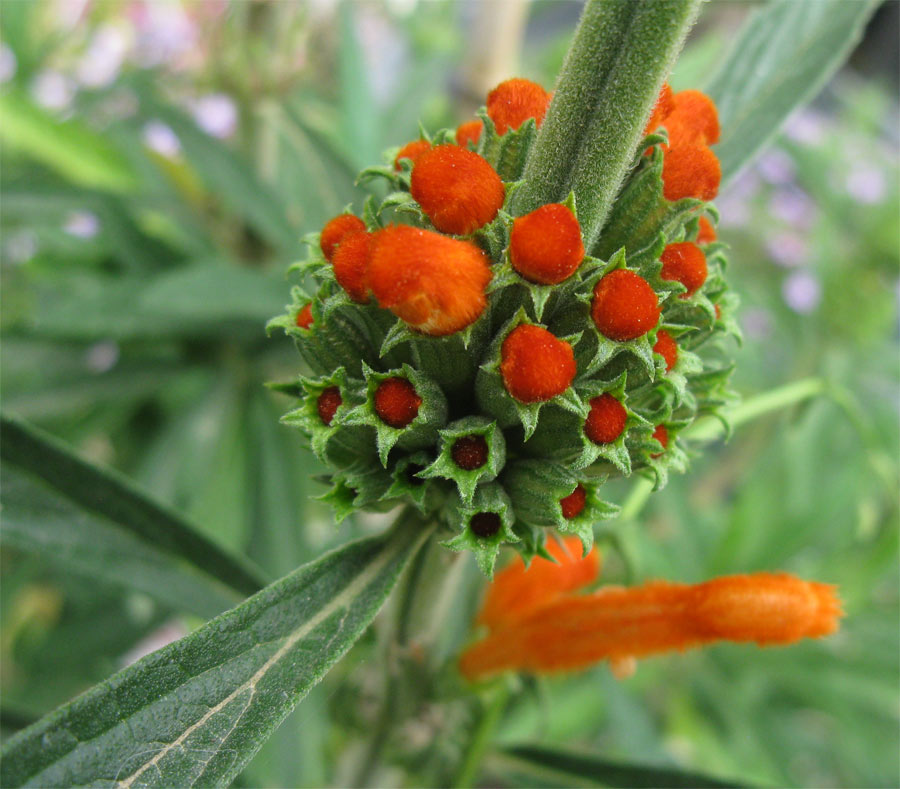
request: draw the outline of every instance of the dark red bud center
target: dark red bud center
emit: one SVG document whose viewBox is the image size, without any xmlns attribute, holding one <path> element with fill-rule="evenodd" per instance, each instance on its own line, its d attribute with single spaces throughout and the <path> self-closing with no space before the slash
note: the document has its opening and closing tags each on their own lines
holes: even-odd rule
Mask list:
<svg viewBox="0 0 900 789">
<path fill-rule="evenodd" d="M 456 440 L 451 449 L 451 456 L 456 465 L 467 472 L 480 468 L 488 461 L 489 449 L 485 438 L 480 435 L 469 435 Z"/>
</svg>

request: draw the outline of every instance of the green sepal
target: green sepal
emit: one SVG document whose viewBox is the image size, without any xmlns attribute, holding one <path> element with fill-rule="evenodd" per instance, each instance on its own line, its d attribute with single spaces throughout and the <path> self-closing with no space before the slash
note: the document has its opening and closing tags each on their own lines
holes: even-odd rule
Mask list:
<svg viewBox="0 0 900 789">
<path fill-rule="evenodd" d="M 386 196 L 379 205 L 378 212 L 379 222 L 385 211 L 392 210 L 398 213 L 406 214 L 415 218 L 420 225 L 430 225 L 430 221 L 418 204 L 408 191 L 395 191 Z"/>
<path fill-rule="evenodd" d="M 356 493 L 352 501 L 354 508 L 378 511 L 385 511 L 393 506 L 397 502 L 387 500 L 387 494 L 394 481 L 392 475 L 382 467 L 378 463 L 373 456 L 372 461 L 360 460 L 348 467 L 337 472 L 332 476 L 336 480 L 341 480 L 348 488 Z"/>
<path fill-rule="evenodd" d="M 458 496 L 451 500 L 442 512 L 443 517 L 450 527 L 460 532 L 455 536 L 440 543 L 444 546 L 456 552 L 471 550 L 480 569 L 489 579 L 493 577 L 493 570 L 502 543 L 517 543 L 520 538 L 512 529 L 515 519 L 511 503 L 503 487 L 495 481 L 478 487 L 471 504 L 467 504 Z M 471 518 L 480 513 L 494 513 L 499 516 L 500 526 L 494 534 L 489 536 L 478 536 L 471 529 Z"/>
<path fill-rule="evenodd" d="M 392 472 L 393 482 L 384 497 L 388 499 L 400 499 L 408 502 L 424 515 L 438 511 L 446 498 L 450 488 L 435 480 L 423 479 L 420 475 L 432 461 L 432 456 L 424 450 L 410 455 L 404 455 L 397 461 Z"/>
<path fill-rule="evenodd" d="M 491 163 L 497 173 L 504 182 L 518 181 L 523 173 L 526 160 L 534 143 L 537 133 L 537 126 L 534 118 L 529 118 L 515 130 L 509 130 L 499 138 L 499 143 L 496 161 Z"/>
<path fill-rule="evenodd" d="M 508 245 L 513 219 L 507 212 L 501 209 L 493 220 L 486 225 L 476 230 L 472 235 L 472 239 L 487 252 L 492 262 L 500 259 Z M 505 185 L 507 201 L 510 189 L 510 185 Z M 497 268 L 493 267 L 495 278 Z"/>
<path fill-rule="evenodd" d="M 342 479 L 338 479 L 333 482 L 333 487 L 323 495 L 314 497 L 312 499 L 328 504 L 332 509 L 334 513 L 335 523 L 339 524 L 350 515 L 356 511 L 353 501 L 356 495 L 355 491 L 348 487 Z"/>
<path fill-rule="evenodd" d="M 572 386 L 562 393 L 545 401 L 530 403 L 523 403 L 515 399 L 507 392 L 500 373 L 501 350 L 504 339 L 519 325 L 528 324 L 546 327 L 532 321 L 522 306 L 496 335 L 485 357 L 486 361 L 481 365 L 476 378 L 476 397 L 481 408 L 495 417 L 501 427 L 509 427 L 517 423 L 521 424 L 524 430 L 524 440 L 528 440 L 536 429 L 541 409 L 545 406 L 552 404 L 586 417 L 588 409 Z M 558 337 L 575 348 L 581 338 L 580 334 Z"/>
<path fill-rule="evenodd" d="M 382 465 L 386 467 L 389 453 L 395 445 L 405 449 L 418 449 L 433 445 L 438 437 L 438 431 L 447 421 L 447 401 L 439 386 L 426 375 L 406 364 L 400 368 L 379 373 L 363 363 L 363 372 L 366 382 L 364 402 L 354 408 L 343 417 L 342 423 L 348 425 L 366 425 L 375 429 L 377 452 Z M 422 401 L 415 418 L 405 428 L 394 428 L 382 421 L 375 411 L 374 400 L 375 391 L 383 381 L 394 377 L 405 378 L 411 383 Z"/>
<path fill-rule="evenodd" d="M 657 491 L 665 487 L 668 481 L 668 475 L 670 470 L 682 473 L 688 468 L 688 457 L 678 440 L 678 433 L 688 425 L 690 421 L 669 421 L 663 420 L 668 433 L 668 448 L 663 448 L 660 442 L 652 437 L 652 432 L 636 441 L 632 451 L 635 457 L 639 459 L 640 467 L 648 470 L 655 478 L 653 491 Z"/>
<path fill-rule="evenodd" d="M 418 475 L 421 479 L 442 478 L 454 482 L 461 498 L 467 504 L 471 504 L 478 485 L 494 480 L 503 468 L 506 460 L 506 443 L 502 432 L 495 422 L 483 417 L 471 416 L 456 421 L 439 431 L 441 439 L 440 451 L 437 459 Z M 452 447 L 457 440 L 472 435 L 483 437 L 488 447 L 488 456 L 485 464 L 476 469 L 466 470 L 458 466 L 452 458 Z"/>
<path fill-rule="evenodd" d="M 374 195 L 370 194 L 366 198 L 363 204 L 362 217 L 368 231 L 373 232 L 381 229 L 382 225 L 378 212 L 377 201 Z"/>
</svg>

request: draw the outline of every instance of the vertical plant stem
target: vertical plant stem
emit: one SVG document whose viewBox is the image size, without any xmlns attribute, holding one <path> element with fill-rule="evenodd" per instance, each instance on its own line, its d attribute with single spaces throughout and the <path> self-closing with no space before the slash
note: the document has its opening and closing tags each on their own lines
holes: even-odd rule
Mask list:
<svg viewBox="0 0 900 789">
<path fill-rule="evenodd" d="M 510 695 L 510 688 L 508 682 L 503 682 L 496 689 L 492 698 L 485 703 L 485 707 L 468 743 L 458 774 L 452 785 L 456 789 L 469 789 L 474 786 L 479 774 L 480 768 L 494 732 L 508 703 Z"/>
<path fill-rule="evenodd" d="M 516 194 L 514 209 L 517 214 L 527 213 L 545 203 L 561 201 L 573 190 L 587 249 L 594 245 L 624 176 L 630 167 L 652 107 L 699 8 L 700 0 L 588 0 L 558 81 L 553 100 L 525 167 L 524 184 Z"/>
</svg>

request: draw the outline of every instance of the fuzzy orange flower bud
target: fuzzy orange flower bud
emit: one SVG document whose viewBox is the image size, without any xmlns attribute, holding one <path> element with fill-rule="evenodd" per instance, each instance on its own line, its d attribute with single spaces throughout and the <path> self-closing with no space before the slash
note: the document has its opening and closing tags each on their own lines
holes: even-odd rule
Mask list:
<svg viewBox="0 0 900 789">
<path fill-rule="evenodd" d="M 585 252 L 582 240 L 581 229 L 577 219 L 567 206 L 557 203 L 542 206 L 529 214 L 515 218 L 510 236 L 509 251 L 511 265 L 524 278 L 536 283 L 548 285 L 560 283 L 573 274 L 583 260 Z"/>
<path fill-rule="evenodd" d="M 458 145 L 467 149 L 469 142 L 476 146 L 483 129 L 483 122 L 479 120 L 473 120 L 460 124 L 457 128 L 455 138 Z"/>
<path fill-rule="evenodd" d="M 710 145 L 719 141 L 720 129 L 716 107 L 712 100 L 700 91 L 686 90 L 675 94 L 672 99 L 672 109 L 663 122 L 669 134 L 669 144 L 674 147 L 686 143 L 703 143 Z"/>
<path fill-rule="evenodd" d="M 488 587 L 486 595 L 476 621 L 493 630 L 514 624 L 540 608 L 557 600 L 565 594 L 581 588 L 593 582 L 598 577 L 600 566 L 600 556 L 595 546 L 586 557 L 582 557 L 582 546 L 578 537 L 566 537 L 561 543 L 549 538 L 545 546 L 548 552 L 556 561 L 552 561 L 539 557 L 534 558 L 527 568 L 521 558 L 517 557 L 494 576 L 494 580 Z"/>
<path fill-rule="evenodd" d="M 366 230 L 366 226 L 361 219 L 351 214 L 340 214 L 327 222 L 320 234 L 320 246 L 326 259 L 331 261 L 337 247 L 346 236 Z"/>
<path fill-rule="evenodd" d="M 761 646 L 792 643 L 804 638 L 824 636 L 836 631 L 842 611 L 834 587 L 781 574 L 760 573 L 715 579 L 695 586 L 659 581 L 632 588 L 609 587 L 584 596 L 567 595 L 538 609 L 512 625 L 498 630 L 465 651 L 459 665 L 469 680 L 511 670 L 541 672 L 580 669 L 604 659 L 618 661 L 693 648 L 718 641 L 755 642 Z"/>
<path fill-rule="evenodd" d="M 306 330 L 310 329 L 314 322 L 311 310 L 311 302 L 303 306 L 298 312 L 295 317 L 295 322 L 298 327 Z"/>
<path fill-rule="evenodd" d="M 664 450 L 668 448 L 669 438 L 667 428 L 662 424 L 657 425 L 652 435 L 652 438 L 658 441 L 662 446 Z M 652 458 L 656 458 L 661 457 L 663 453 L 650 454 Z"/>
<path fill-rule="evenodd" d="M 593 442 L 600 445 L 611 443 L 617 440 L 625 428 L 627 417 L 626 409 L 619 400 L 609 393 L 605 393 L 597 397 L 593 398 L 589 401 L 590 411 L 584 425 L 584 434 Z"/>
<path fill-rule="evenodd" d="M 562 514 L 565 519 L 570 520 L 578 516 L 584 509 L 586 505 L 586 489 L 579 483 L 571 494 L 563 498 L 559 502 Z"/>
<path fill-rule="evenodd" d="M 374 409 L 376 413 L 383 422 L 391 427 L 400 429 L 406 427 L 416 418 L 422 399 L 417 393 L 412 383 L 404 378 L 396 377 L 386 379 L 380 383 L 374 394 Z"/>
<path fill-rule="evenodd" d="M 369 286 L 381 307 L 388 309 L 419 331 L 434 336 L 454 333 L 474 322 L 483 312 L 487 304 L 485 289 L 492 276 L 485 253 L 472 243 L 454 239 L 426 230 L 401 225 L 388 227 L 374 234 L 369 265 Z"/>
<path fill-rule="evenodd" d="M 622 342 L 634 339 L 641 336 L 655 327 L 659 320 L 660 312 L 657 295 L 647 281 L 634 272 L 624 269 L 617 269 L 604 276 L 596 285 L 594 289 L 591 312 L 595 324 L 600 332 L 610 339 Z"/>
<path fill-rule="evenodd" d="M 670 148 L 665 154 L 662 167 L 663 190 L 664 197 L 671 202 L 687 197 L 710 200 L 717 196 L 721 177 L 721 167 L 718 159 L 706 144 L 685 144 Z"/>
<path fill-rule="evenodd" d="M 648 135 L 660 126 L 672 110 L 674 105 L 673 100 L 673 91 L 668 83 L 664 83 L 652 111 L 651 115 L 645 128 L 644 134 Z"/>
<path fill-rule="evenodd" d="M 368 267 L 371 250 L 372 234 L 364 232 L 358 232 L 345 236 L 335 252 L 332 260 L 335 278 L 353 301 L 359 303 L 365 303 L 369 302 L 368 281 Z"/>
<path fill-rule="evenodd" d="M 486 105 L 488 114 L 495 125 L 498 134 L 502 135 L 511 130 L 517 130 L 528 118 L 534 118 L 539 128 L 542 123 L 552 96 L 538 84 L 522 78 L 514 78 L 501 83 L 488 93 Z"/>
<path fill-rule="evenodd" d="M 511 331 L 502 343 L 500 369 L 505 387 L 511 396 L 524 403 L 543 402 L 563 393 L 571 384 L 576 374 L 576 364 L 572 347 L 566 341 L 559 339 L 543 327 L 527 324 L 521 324 Z"/>
<path fill-rule="evenodd" d="M 413 165 L 417 162 L 421 155 L 431 148 L 431 144 L 426 140 L 420 139 L 408 143 L 401 148 L 395 157 L 394 162 L 394 168 L 397 172 L 401 170 L 401 159 L 409 159 Z"/>
<path fill-rule="evenodd" d="M 467 235 L 493 220 L 506 198 L 503 182 L 487 161 L 477 154 L 453 144 L 436 146 L 422 154 L 417 160 L 412 172 L 410 192 L 439 231 L 459 235 Z"/>
<path fill-rule="evenodd" d="M 713 242 L 717 240 L 717 236 L 715 228 L 708 218 L 702 215 L 699 220 L 699 228 L 696 243 L 705 245 Z"/>
<path fill-rule="evenodd" d="M 665 360 L 667 372 L 671 371 L 677 362 L 678 356 L 678 350 L 676 342 L 666 330 L 660 329 L 657 334 L 657 339 L 653 347 L 653 351 L 660 354 Z"/>
<path fill-rule="evenodd" d="M 682 298 L 690 297 L 703 285 L 706 280 L 708 272 L 706 258 L 702 250 L 695 244 L 690 241 L 666 245 L 661 257 L 663 264 L 661 272 L 661 277 L 666 280 L 677 281 L 686 287 L 687 292 L 682 294 Z"/>
<path fill-rule="evenodd" d="M 317 399 L 317 412 L 323 424 L 329 427 L 338 408 L 342 405 L 343 401 L 340 389 L 336 386 L 326 388 L 322 391 Z"/>
</svg>

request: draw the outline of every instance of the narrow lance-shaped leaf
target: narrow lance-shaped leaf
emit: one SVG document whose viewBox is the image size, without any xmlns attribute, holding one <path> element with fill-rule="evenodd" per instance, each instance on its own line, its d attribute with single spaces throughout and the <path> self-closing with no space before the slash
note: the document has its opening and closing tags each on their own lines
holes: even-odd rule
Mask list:
<svg viewBox="0 0 900 789">
<path fill-rule="evenodd" d="M 0 454 L 3 460 L 42 480 L 77 505 L 122 527 L 130 535 L 148 543 L 156 550 L 166 552 L 182 558 L 242 594 L 251 594 L 261 587 L 258 573 L 242 560 L 229 554 L 165 507 L 149 498 L 121 475 L 110 469 L 101 469 L 80 459 L 60 442 L 18 419 L 3 416 L 0 420 L 2 431 Z"/>
<path fill-rule="evenodd" d="M 12 738 L 1 753 L 0 782 L 5 787 L 30 786 L 115 785 L 123 788 L 143 786 L 227 786 L 296 704 L 364 632 L 390 592 L 406 562 L 430 532 L 419 520 L 406 518 L 385 535 L 359 540 L 304 566 L 189 635 L 134 664 Z"/>
<path fill-rule="evenodd" d="M 812 99 L 842 63 L 861 37 L 866 23 L 881 0 L 773 0 L 756 12 L 741 30 L 729 54 L 711 80 L 707 90 L 717 105 L 722 131 L 721 139 L 714 149 L 721 162 L 723 182 L 731 178 L 765 146 L 793 110 Z"/>
<path fill-rule="evenodd" d="M 524 168 L 524 184 L 515 195 L 515 213 L 523 214 L 547 202 L 561 201 L 573 190 L 587 249 L 596 239 L 630 165 L 662 83 L 671 68 L 699 6 L 699 0 L 590 0 L 586 6 L 555 90 L 553 101 Z"/>
<path fill-rule="evenodd" d="M 688 789 L 716 789 L 741 786 L 737 782 L 720 780 L 694 772 L 682 771 L 672 768 L 613 762 L 599 758 L 591 754 L 541 746 L 522 745 L 508 747 L 490 757 L 488 765 L 494 775 L 515 776 L 527 785 L 538 785 L 618 787 L 637 789 L 683 788 Z"/>
</svg>

